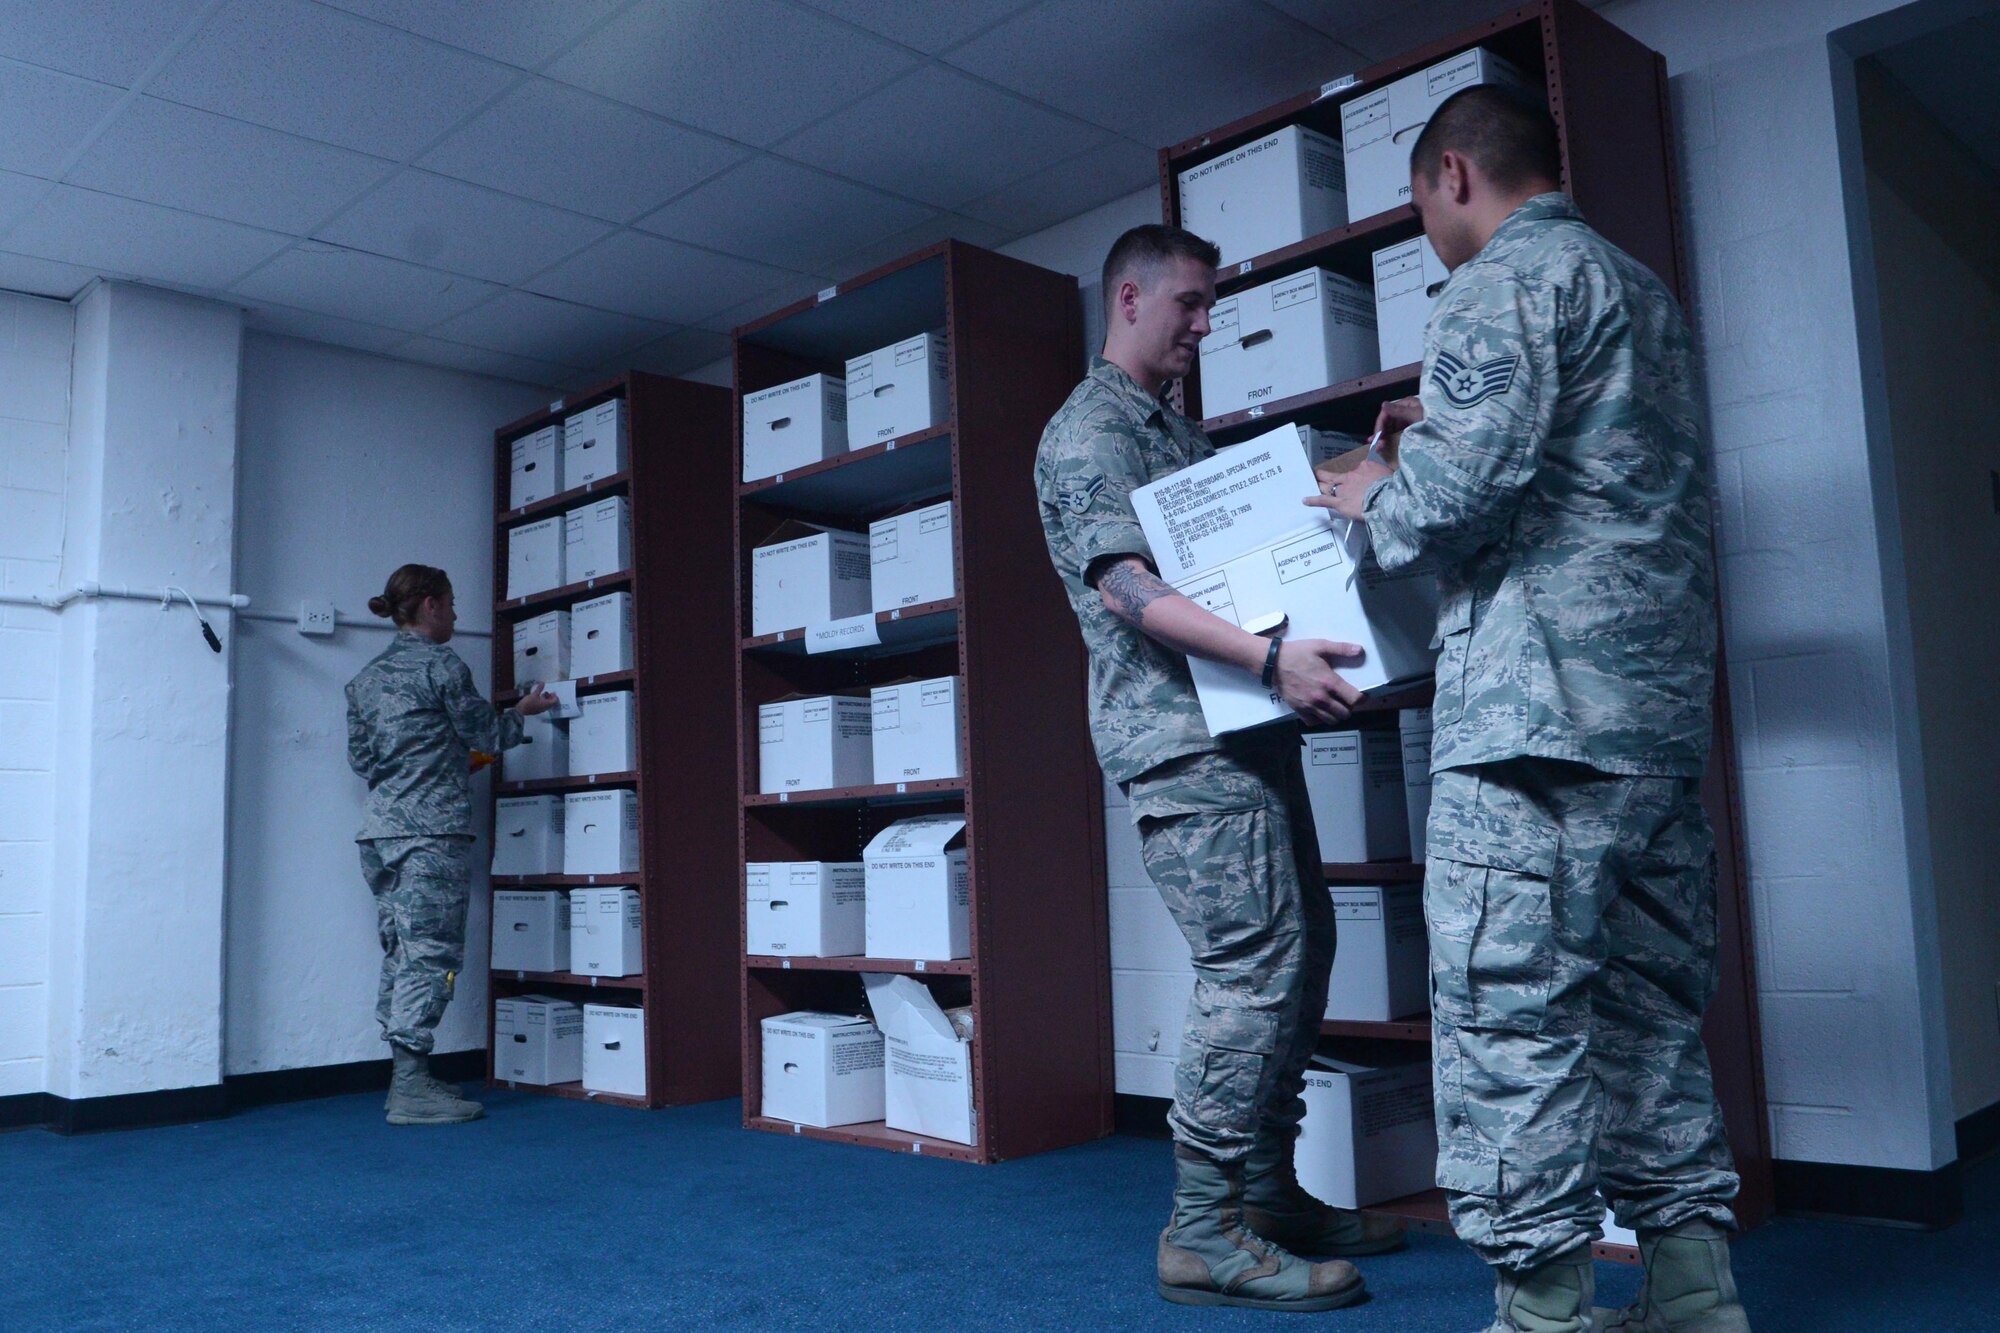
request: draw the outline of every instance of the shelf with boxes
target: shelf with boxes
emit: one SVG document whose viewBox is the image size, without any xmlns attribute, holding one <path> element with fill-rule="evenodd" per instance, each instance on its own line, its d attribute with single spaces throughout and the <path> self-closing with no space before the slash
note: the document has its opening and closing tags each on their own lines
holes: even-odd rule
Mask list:
<svg viewBox="0 0 2000 1333">
<path fill-rule="evenodd" d="M 1660 57 L 1573 0 L 1541 0 L 1161 150 L 1162 216 L 1219 242 L 1223 253 L 1212 333 L 1181 393 L 1191 412 L 1225 446 L 1288 422 L 1355 435 L 1368 431 L 1380 402 L 1412 392 L 1420 376 L 1423 326 L 1447 278 L 1407 201 L 1407 156 L 1432 107 L 1468 83 L 1500 83 L 1547 99 L 1561 138 L 1563 186 L 1598 230 L 1651 268 L 1686 298 L 1664 64 Z M 1740 887 L 1736 780 L 1725 759 L 1712 764 L 1706 795 L 1721 850 L 1722 983 L 1705 1029 L 1743 1186 L 1737 1213 L 1746 1226 L 1769 1216 L 1771 1194 L 1747 908 Z M 1431 1037 L 1422 996 L 1405 964 L 1405 1013 L 1328 1019 L 1325 1034 L 1391 1064 Z M 1416 891 L 1424 867 L 1373 853 L 1324 856 L 1331 891 L 1371 890 L 1387 900 Z M 1446 1227 L 1442 1196 L 1428 1191 L 1369 1203 L 1431 1229 Z M 1384 713 L 1429 706 L 1425 685 L 1370 692 L 1355 720 L 1365 726 Z M 1718 690 L 1718 756 L 1729 755 L 1727 694 Z M 1364 931 L 1343 919 L 1342 959 Z M 1600 1256 L 1630 1258 L 1629 1248 L 1600 1246 Z"/>
<path fill-rule="evenodd" d="M 736 330 L 735 368 L 740 403 L 737 495 L 739 859 L 745 1122 L 751 1128 L 973 1161 L 993 1161 L 1095 1138 L 1111 1129 L 1108 948 L 1102 886 L 1101 800 L 1082 715 L 1083 659 L 1059 585 L 1048 575 L 1036 507 L 1021 498 L 1042 428 L 1081 375 L 1080 318 L 1073 279 L 947 241 Z M 1075 849 L 1067 863 L 1050 863 L 1048 846 Z"/>
<path fill-rule="evenodd" d="M 497 698 L 512 703 L 532 681 L 548 683 L 561 705 L 524 723 L 524 743 L 502 754 L 494 788 L 491 1080 L 522 1088 L 647 1108 L 726 1096 L 737 1086 L 737 1026 L 730 1020 L 736 904 L 724 881 L 734 863 L 733 803 L 709 778 L 734 756 L 733 674 L 728 667 L 732 602 L 717 554 L 728 547 L 727 506 L 686 505 L 689 493 L 728 494 L 728 391 L 630 372 L 497 431 L 496 584 L 506 595 L 497 605 L 493 674 Z M 647 1021 L 656 1012 L 676 1015 L 672 1025 Z M 655 596 L 661 613 L 640 615 Z M 678 886 L 670 905 L 659 885 Z"/>
</svg>

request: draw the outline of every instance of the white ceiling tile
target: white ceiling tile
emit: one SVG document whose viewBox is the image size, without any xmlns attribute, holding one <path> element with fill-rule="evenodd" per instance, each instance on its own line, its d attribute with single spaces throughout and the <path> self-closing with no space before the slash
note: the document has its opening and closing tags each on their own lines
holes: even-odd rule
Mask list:
<svg viewBox="0 0 2000 1333">
<path fill-rule="evenodd" d="M 519 76 L 504 67 L 305 0 L 232 0 L 147 88 L 149 94 L 379 156 L 402 160 L 421 149 Z"/>
<path fill-rule="evenodd" d="M 419 162 L 428 169 L 624 224 L 748 156 L 745 150 L 708 135 L 671 125 L 652 115 L 561 84 L 533 78 L 462 128 Z"/>
<path fill-rule="evenodd" d="M 53 182 L 46 179 L 0 170 L 0 236 L 4 236 L 10 225 L 25 214 L 56 188 Z"/>
<path fill-rule="evenodd" d="M 1127 0 L 1051 0 L 949 52 L 947 62 L 1143 143 L 1167 144 L 1230 121 L 1358 68 L 1361 59 L 1338 43 L 1290 17 L 1251 0 L 1150 0 L 1144 22 L 1134 22 Z M 1143 76 L 1119 77 L 1123 71 L 1143 71 Z"/>
<path fill-rule="evenodd" d="M 204 7 L 204 0 L 151 0 L 135 5 L 128 0 L 0 0 L 0 55 L 128 88 Z"/>
<path fill-rule="evenodd" d="M 222 289 L 291 242 L 288 237 L 128 199 L 61 185 L 17 223 L 5 241 L 10 250 L 132 277 L 206 289 Z"/>
<path fill-rule="evenodd" d="M 73 298 L 93 279 L 101 275 L 93 270 L 64 263 L 0 251 L 0 289 L 67 300 Z"/>
<path fill-rule="evenodd" d="M 933 65 L 922 68 L 784 141 L 776 151 L 864 183 L 949 208 L 1078 153 L 1108 138 L 1105 132 L 992 88 L 945 67 Z"/>
<path fill-rule="evenodd" d="M 868 241 L 922 222 L 931 210 L 792 163 L 761 156 L 680 197 L 636 224 L 645 230 L 719 250 L 757 258 L 802 271 L 820 271 L 827 262 Z"/>
<path fill-rule="evenodd" d="M 998 227 L 961 217 L 941 216 L 906 231 L 877 240 L 841 258 L 834 270 L 841 283 L 941 240 L 951 238 L 985 248 L 991 248 L 1011 238 L 1012 233 Z"/>
<path fill-rule="evenodd" d="M 576 376 L 577 368 L 421 335 L 403 344 L 395 353 L 399 358 L 549 388 L 560 385 Z"/>
<path fill-rule="evenodd" d="M 955 0 L 951 3 L 940 3 L 936 0 L 804 0 L 813 7 L 874 32 L 886 38 L 933 55 L 1030 6 L 1038 0 Z"/>
<path fill-rule="evenodd" d="M 1332 37 L 1343 38 L 1355 31 L 1398 16 L 1408 17 L 1419 9 L 1440 9 L 1448 7 L 1450 0 L 1443 3 L 1433 0 L 1423 6 L 1411 5 L 1408 0 L 1263 0 L 1267 4 Z M 1480 0 L 1489 12 L 1494 8 L 1489 0 Z"/>
<path fill-rule="evenodd" d="M 1388 59 L 1495 17 L 1500 10 L 1488 0 L 1431 0 L 1424 4 L 1370 3 L 1361 7 L 1373 12 L 1367 20 L 1353 25 L 1339 35 L 1342 42 L 1374 62 Z"/>
<path fill-rule="evenodd" d="M 535 68 L 617 8 L 617 0 L 466 0 L 322 0 L 338 8 L 438 41 L 522 68 Z"/>
<path fill-rule="evenodd" d="M 615 359 L 627 351 L 673 331 L 670 325 L 512 290 L 495 301 L 445 323 L 431 332 L 432 336 L 580 368 Z"/>
<path fill-rule="evenodd" d="M 769 0 L 647 0 L 607 25 L 548 68 L 550 76 L 743 142 L 766 146 L 888 81 L 917 63 L 912 54 L 816 13 Z"/>
<path fill-rule="evenodd" d="M 123 110 L 65 178 L 72 184 L 301 236 L 395 167 L 383 160 L 158 99 L 141 96 Z"/>
<path fill-rule="evenodd" d="M 427 268 L 322 242 L 302 242 L 234 287 L 239 296 L 396 328 L 421 331 L 493 297 L 502 288 L 465 276 Z"/>
<path fill-rule="evenodd" d="M 968 216 L 1021 233 L 1040 230 L 1158 181 L 1157 152 L 1119 137 L 1064 162 L 963 205 L 960 211 Z"/>
<path fill-rule="evenodd" d="M 267 303 L 246 307 L 245 326 L 253 331 L 296 338 L 383 354 L 411 339 L 410 332 Z"/>
<path fill-rule="evenodd" d="M 728 336 L 738 327 L 753 321 L 835 284 L 836 280 L 830 276 L 802 276 L 750 300 L 740 302 L 700 321 L 698 327 Z"/>
<path fill-rule="evenodd" d="M 679 325 L 693 323 L 730 304 L 771 289 L 795 276 L 789 271 L 715 253 L 643 233 L 623 231 L 529 282 L 530 289 L 545 295 Z"/>
<path fill-rule="evenodd" d="M 25 66 L 0 64 L 0 169 L 53 178 L 58 168 L 124 95 L 116 88 Z"/>
<path fill-rule="evenodd" d="M 627 368 L 661 375 L 676 376 L 733 354 L 733 341 L 728 335 L 701 328 L 688 328 L 634 350 L 610 374 Z"/>
<path fill-rule="evenodd" d="M 407 168 L 316 235 L 344 246 L 513 285 L 610 233 L 610 224 L 426 172 Z"/>
</svg>

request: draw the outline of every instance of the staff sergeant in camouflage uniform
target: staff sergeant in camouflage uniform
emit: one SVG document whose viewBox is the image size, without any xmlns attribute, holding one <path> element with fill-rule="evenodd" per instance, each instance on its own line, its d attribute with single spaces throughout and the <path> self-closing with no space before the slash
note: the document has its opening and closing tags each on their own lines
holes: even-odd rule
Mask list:
<svg viewBox="0 0 2000 1333">
<path fill-rule="evenodd" d="M 375 615 L 394 618 L 396 637 L 346 686 L 349 764 L 369 785 L 362 828 L 357 835 L 363 872 L 376 901 L 383 959 L 376 1014 L 393 1052 L 394 1071 L 386 1108 L 389 1124 L 453 1123 L 479 1118 L 484 1108 L 429 1074 L 428 1055 L 463 962 L 474 828 L 470 778 L 473 750 L 495 753 L 521 743 L 522 717 L 540 714 L 556 704 L 555 696 L 539 691 L 505 712 L 478 696 L 467 664 L 446 646 L 456 621 L 451 585 L 442 570 L 415 564 L 400 567 L 369 606 Z"/>
<path fill-rule="evenodd" d="M 1213 446 L 1162 394 L 1193 366 L 1215 296 L 1216 247 L 1180 229 L 1149 225 L 1125 233 L 1107 256 L 1103 277 L 1107 330 L 1103 354 L 1044 431 L 1034 473 L 1048 547 L 1088 646 L 1090 726 L 1102 768 L 1128 793 L 1149 873 L 1190 945 L 1197 978 L 1177 1069 L 1173 1124 L 1177 1178 L 1173 1214 L 1158 1249 L 1159 1292 L 1177 1303 L 1320 1311 L 1352 1303 L 1365 1294 L 1361 1277 L 1347 1261 L 1308 1264 L 1283 1247 L 1320 1255 L 1376 1254 L 1402 1244 L 1401 1224 L 1327 1207 L 1298 1188 L 1291 1155 L 1303 1112 L 1302 1077 L 1323 1017 L 1334 947 L 1334 921 L 1303 786 L 1296 726 L 1213 739 L 1205 726 L 1187 664 L 1189 653 L 1238 666 L 1278 688 L 1286 702 L 1313 722 L 1337 721 L 1360 696 L 1333 668 L 1359 654 L 1349 643 L 1261 638 L 1207 612 L 1160 580 L 1129 498 L 1133 490 L 1212 455 Z"/>
<path fill-rule="evenodd" d="M 1395 470 L 1368 461 L 1328 479 L 1326 508 L 1364 519 L 1385 568 L 1428 557 L 1440 567 L 1439 660 L 1425 897 L 1431 948 L 1439 1166 L 1455 1229 L 1497 1272 L 1497 1329 L 1552 1333 L 1591 1327 L 1592 1261 L 1605 1201 L 1640 1236 L 1648 1283 L 1637 1304 L 1602 1326 L 1631 1333 L 1737 1333 L 1749 1327 L 1730 1274 L 1727 1243 L 1737 1185 L 1699 1027 L 1716 982 L 1715 849 L 1698 793 L 1710 737 L 1716 638 L 1708 488 L 1687 328 L 1656 276 L 1594 232 L 1562 192 L 1556 131 L 1546 112 L 1496 88 L 1473 87 L 1438 110 L 1412 151 L 1413 199 L 1438 256 L 1453 272 L 1430 317 L 1420 398 L 1385 407 L 1380 426 L 1401 433 Z"/>
</svg>

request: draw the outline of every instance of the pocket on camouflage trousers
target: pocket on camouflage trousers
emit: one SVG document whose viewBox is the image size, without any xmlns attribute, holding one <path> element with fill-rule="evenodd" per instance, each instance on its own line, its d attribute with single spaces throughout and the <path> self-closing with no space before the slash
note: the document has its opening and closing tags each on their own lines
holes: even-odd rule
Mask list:
<svg viewBox="0 0 2000 1333">
<path fill-rule="evenodd" d="M 1431 849 L 1425 888 L 1425 910 L 1429 930 L 1434 1015 L 1451 1026 L 1490 1031 L 1537 1032 L 1543 1025 L 1554 971 L 1555 953 L 1550 881 L 1555 871 L 1556 834 L 1553 828 L 1517 827 L 1507 845 L 1481 848 L 1458 843 Z"/>
</svg>

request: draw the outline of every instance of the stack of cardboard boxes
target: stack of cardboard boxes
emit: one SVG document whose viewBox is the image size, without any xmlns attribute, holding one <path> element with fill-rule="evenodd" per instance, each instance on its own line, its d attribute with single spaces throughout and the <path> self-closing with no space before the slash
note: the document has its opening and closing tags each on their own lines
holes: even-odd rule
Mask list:
<svg viewBox="0 0 2000 1333">
<path fill-rule="evenodd" d="M 1224 276 L 1271 265 L 1279 251 L 1409 203 L 1409 153 L 1435 108 L 1453 93 L 1472 84 L 1496 84 L 1540 95 L 1539 84 L 1485 48 L 1474 48 L 1341 104 L 1339 141 L 1305 124 L 1290 124 L 1178 173 L 1181 225 L 1218 244 Z M 1210 313 L 1211 332 L 1200 348 L 1201 410 L 1209 419 L 1269 404 L 1422 360 L 1424 326 L 1448 276 L 1427 240 L 1417 235 L 1374 253 L 1371 284 L 1331 269 L 1312 267 L 1235 292 L 1217 303 Z"/>
</svg>

